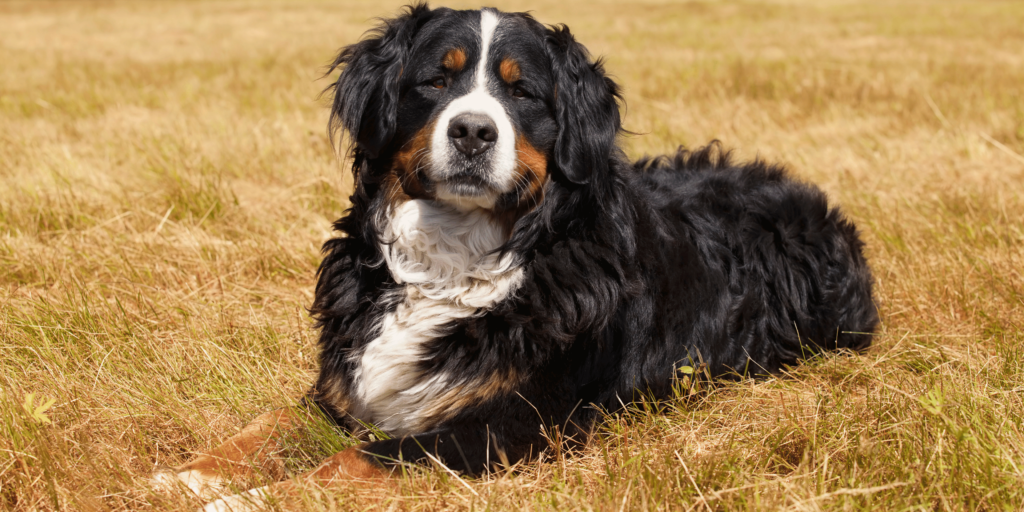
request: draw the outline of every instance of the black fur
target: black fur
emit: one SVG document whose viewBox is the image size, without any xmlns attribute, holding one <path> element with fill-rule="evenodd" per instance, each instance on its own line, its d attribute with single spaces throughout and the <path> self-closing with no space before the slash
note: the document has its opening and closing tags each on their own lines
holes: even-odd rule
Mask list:
<svg viewBox="0 0 1024 512">
<path fill-rule="evenodd" d="M 615 146 L 615 140 L 621 126 L 617 101 L 620 97 L 619 87 L 605 74 L 600 60 L 592 62 L 586 49 L 576 41 L 566 25 L 551 28 L 546 38 L 550 49 L 552 73 L 555 77 L 555 105 L 559 128 L 554 157 L 555 166 L 573 183 L 586 184 L 592 179 L 605 180 L 612 160 L 608 158 Z"/>
<path fill-rule="evenodd" d="M 333 131 L 342 127 L 354 135 L 361 151 L 372 158 L 376 157 L 381 148 L 391 141 L 397 127 L 397 106 L 399 99 L 399 80 L 409 58 L 412 40 L 419 26 L 431 18 L 434 13 L 424 4 L 409 7 L 404 16 L 387 21 L 368 38 L 341 51 L 329 68 L 328 73 L 342 66 L 349 70 L 341 76 L 333 87 L 335 93 L 329 130 Z"/>
<path fill-rule="evenodd" d="M 516 387 L 454 412 L 450 418 L 417 435 L 368 443 L 363 449 L 385 461 L 419 461 L 432 454 L 454 469 L 475 474 L 502 460 L 513 461 L 534 456 L 547 445 L 540 426 L 564 428 L 567 436 L 585 436 L 602 410 L 614 410 L 639 395 L 668 398 L 678 366 L 703 362 L 715 376 L 772 374 L 822 350 L 867 348 L 877 324 L 871 277 L 855 227 L 813 186 L 792 180 L 781 167 L 759 161 L 737 164 L 717 145 L 629 164 L 615 144 L 620 128 L 617 86 L 564 26 L 545 28 L 525 14 L 503 15 L 515 20 L 519 43 L 543 73 L 531 93 L 536 100 L 530 123 L 541 127 L 525 134 L 548 155 L 550 177 L 538 206 L 516 220 L 504 252 L 514 255 L 526 271 L 520 290 L 481 316 L 463 321 L 425 348 L 421 373 L 445 371 L 460 378 L 454 385 L 493 375 L 519 375 Z M 345 66 L 334 86 L 332 125 L 352 133 L 355 183 L 351 209 L 335 225 L 341 236 L 326 242 L 312 311 L 320 326 L 321 373 L 309 397 L 345 426 L 358 427 L 337 404 L 352 387 L 353 364 L 346 357 L 376 337 L 381 316 L 396 307 L 396 285 L 382 259 L 375 219 L 386 206 L 380 183 L 389 171 L 393 154 L 429 117 L 432 103 L 418 96 L 418 38 L 465 34 L 472 14 L 420 6 L 411 7 L 364 40 L 342 50 L 331 69 Z M 558 129 L 542 128 L 546 118 Z"/>
</svg>

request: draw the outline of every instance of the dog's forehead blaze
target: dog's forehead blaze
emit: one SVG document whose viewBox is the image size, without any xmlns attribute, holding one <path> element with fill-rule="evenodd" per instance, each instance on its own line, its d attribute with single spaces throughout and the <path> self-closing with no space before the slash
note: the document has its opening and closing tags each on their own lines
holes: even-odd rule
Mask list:
<svg viewBox="0 0 1024 512">
<path fill-rule="evenodd" d="M 442 66 L 448 70 L 457 72 L 462 70 L 464 67 L 467 59 L 466 52 L 463 48 L 454 48 L 446 52 L 442 60 Z"/>
</svg>

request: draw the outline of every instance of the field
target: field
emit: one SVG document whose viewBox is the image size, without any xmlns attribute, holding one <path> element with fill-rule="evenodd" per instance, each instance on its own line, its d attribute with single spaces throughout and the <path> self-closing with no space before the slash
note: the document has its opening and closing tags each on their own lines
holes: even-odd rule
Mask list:
<svg viewBox="0 0 1024 512">
<path fill-rule="evenodd" d="M 687 398 L 610 415 L 589 447 L 473 480 L 436 470 L 413 471 L 391 492 L 371 487 L 308 491 L 308 510 L 766 510 L 986 510 L 1021 509 L 1024 494 L 1024 3 L 1009 1 L 854 1 L 815 0 L 666 2 L 501 0 L 498 7 L 531 11 L 544 23 L 566 22 L 625 88 L 628 153 L 636 157 L 719 140 L 742 156 L 784 161 L 797 177 L 820 184 L 861 228 L 876 277 L 882 327 L 869 352 L 822 357 L 772 379 L 721 384 Z M 351 179 L 327 138 L 323 72 L 334 52 L 400 6 L 392 2 L 254 0 L 250 2 L 0 2 L 0 434 L 0 510 L 182 510 L 200 505 L 193 497 L 150 491 L 146 478 L 157 464 L 175 465 L 229 435 L 261 411 L 295 403 L 316 375 L 316 336 L 308 316 L 320 246 L 346 205 Z M 299 472 L 353 441 L 312 424 L 310 437 L 296 442 L 292 467 Z"/>
</svg>

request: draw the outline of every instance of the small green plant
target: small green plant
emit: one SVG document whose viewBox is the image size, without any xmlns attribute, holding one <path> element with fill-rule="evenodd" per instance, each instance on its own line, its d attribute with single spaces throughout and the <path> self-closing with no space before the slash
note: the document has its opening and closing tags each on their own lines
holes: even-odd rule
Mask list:
<svg viewBox="0 0 1024 512">
<path fill-rule="evenodd" d="M 40 403 L 35 403 L 35 393 L 27 393 L 24 402 L 22 405 L 23 409 L 28 416 L 39 424 L 48 424 L 52 423 L 45 413 L 48 410 L 52 407 L 56 400 L 55 398 L 46 399 L 40 396 Z"/>
</svg>

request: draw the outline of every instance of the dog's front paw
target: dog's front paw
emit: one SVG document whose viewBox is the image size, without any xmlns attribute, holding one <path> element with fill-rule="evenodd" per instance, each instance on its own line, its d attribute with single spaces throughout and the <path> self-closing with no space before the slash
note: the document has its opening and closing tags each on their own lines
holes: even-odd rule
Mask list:
<svg viewBox="0 0 1024 512">
<path fill-rule="evenodd" d="M 263 510 L 268 506 L 268 496 L 267 487 L 256 488 L 236 495 L 227 496 L 207 504 L 202 508 L 200 512 L 249 512 Z"/>
<path fill-rule="evenodd" d="M 178 472 L 168 466 L 161 466 L 156 469 L 150 479 L 151 486 L 155 489 L 164 492 L 171 492 L 185 488 L 204 500 L 213 500 L 223 495 L 227 489 L 227 481 L 219 477 L 216 473 L 200 470 L 187 470 Z"/>
</svg>

